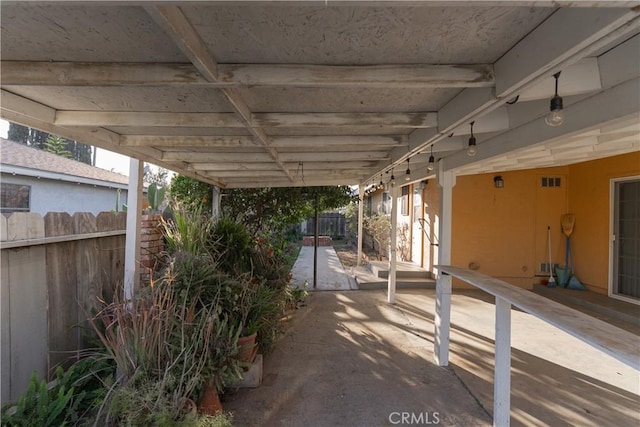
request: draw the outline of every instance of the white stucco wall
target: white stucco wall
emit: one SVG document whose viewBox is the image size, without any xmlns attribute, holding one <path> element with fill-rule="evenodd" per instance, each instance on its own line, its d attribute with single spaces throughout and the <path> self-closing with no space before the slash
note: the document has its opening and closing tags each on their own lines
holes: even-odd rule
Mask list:
<svg viewBox="0 0 640 427">
<path fill-rule="evenodd" d="M 31 185 L 30 204 L 30 211 L 38 213 L 43 216 L 49 212 L 67 212 L 72 215 L 77 212 L 90 212 L 96 215 L 101 212 L 114 210 L 116 206 L 117 189 L 113 188 L 74 183 L 70 182 L 13 175 L 2 173 L 1 178 L 3 183 Z M 120 195 L 120 206 L 118 210 L 122 210 L 122 204 L 127 204 L 127 190 L 122 189 Z"/>
</svg>

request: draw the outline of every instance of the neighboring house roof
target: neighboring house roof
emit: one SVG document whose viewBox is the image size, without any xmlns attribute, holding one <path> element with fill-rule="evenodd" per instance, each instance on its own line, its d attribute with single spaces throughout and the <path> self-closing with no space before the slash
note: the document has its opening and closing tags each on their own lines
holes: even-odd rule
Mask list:
<svg viewBox="0 0 640 427">
<path fill-rule="evenodd" d="M 127 176 L 96 167 L 51 153 L 2 138 L 0 138 L 0 162 L 3 173 L 7 173 L 68 181 L 79 182 L 89 184 L 126 188 L 129 181 Z"/>
</svg>

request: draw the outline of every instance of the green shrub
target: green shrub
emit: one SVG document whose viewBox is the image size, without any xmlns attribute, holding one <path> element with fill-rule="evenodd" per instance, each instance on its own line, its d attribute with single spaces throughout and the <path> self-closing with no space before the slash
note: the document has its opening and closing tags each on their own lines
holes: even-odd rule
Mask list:
<svg viewBox="0 0 640 427">
<path fill-rule="evenodd" d="M 216 257 L 219 263 L 219 267 L 225 272 L 231 274 L 238 274 L 251 272 L 252 268 L 251 260 L 252 248 L 252 241 L 251 236 L 245 225 L 227 216 L 221 216 L 215 222 L 210 232 L 209 247 L 214 257 Z"/>
</svg>

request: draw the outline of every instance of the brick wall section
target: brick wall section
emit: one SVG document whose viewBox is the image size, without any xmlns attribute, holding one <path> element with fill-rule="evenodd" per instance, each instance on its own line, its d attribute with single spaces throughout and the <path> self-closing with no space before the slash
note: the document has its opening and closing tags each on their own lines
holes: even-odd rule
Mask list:
<svg viewBox="0 0 640 427">
<path fill-rule="evenodd" d="M 150 280 L 158 262 L 160 253 L 165 250 L 164 241 L 161 225 L 161 215 L 142 215 L 141 226 L 141 249 L 140 256 L 141 278 L 141 286 L 145 286 L 149 284 Z"/>
<path fill-rule="evenodd" d="M 319 236 L 318 245 L 319 246 L 332 246 L 332 238 L 329 236 Z M 314 236 L 304 236 L 303 239 L 303 246 L 313 246 L 314 244 Z"/>
</svg>

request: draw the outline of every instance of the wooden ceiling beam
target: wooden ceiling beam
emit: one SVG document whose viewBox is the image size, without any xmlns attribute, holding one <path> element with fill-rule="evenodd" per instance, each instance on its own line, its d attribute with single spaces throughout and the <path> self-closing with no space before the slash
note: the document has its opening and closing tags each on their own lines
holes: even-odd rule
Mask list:
<svg viewBox="0 0 640 427">
<path fill-rule="evenodd" d="M 355 169 L 359 168 L 363 170 L 370 169 L 375 169 L 378 165 L 378 161 L 338 161 L 330 163 L 322 162 L 305 162 L 301 165 L 299 162 L 285 163 L 288 168 L 295 174 L 299 170 L 306 171 L 316 171 L 323 172 L 338 169 Z M 272 162 L 262 163 L 258 162 L 252 163 L 212 163 L 190 163 L 187 167 L 188 170 L 204 171 L 264 171 L 279 170 L 278 166 Z"/>
<path fill-rule="evenodd" d="M 412 128 L 432 128 L 437 126 L 437 114 L 431 112 L 419 113 L 251 113 L 251 123 L 244 123 L 233 113 L 192 113 L 158 112 L 89 111 L 77 111 L 68 110 L 56 112 L 55 123 L 62 126 L 89 126 L 154 127 L 166 127 L 245 128 L 262 133 L 260 138 L 270 138 L 263 134 L 262 127 L 280 127 L 289 128 L 312 127 L 357 127 Z"/>
<path fill-rule="evenodd" d="M 164 64 L 134 63 L 92 63 L 25 61 L 2 61 L 2 85 L 57 86 L 180 86 L 187 85 L 221 87 L 254 87 L 258 86 L 299 87 L 414 88 L 445 88 L 490 87 L 494 85 L 493 68 L 491 64 L 461 64 L 441 65 L 423 64 L 356 66 L 277 64 L 217 64 L 210 57 L 208 61 L 203 60 L 199 48 L 187 49 L 189 57 L 200 65 L 174 63 Z M 185 32 L 182 22 L 170 26 L 171 30 Z M 183 20 L 172 13 L 170 20 Z"/>
<path fill-rule="evenodd" d="M 263 163 L 267 162 L 271 159 L 267 153 L 214 153 L 183 151 L 162 152 L 161 159 L 167 161 L 176 161 L 178 160 L 190 163 L 195 167 L 195 163 L 210 163 L 233 162 L 243 163 L 254 162 Z M 363 151 L 361 152 L 354 151 L 350 152 L 309 152 L 297 153 L 281 152 L 280 157 L 283 162 L 303 162 L 303 166 L 308 162 L 329 162 L 352 161 L 363 161 L 384 160 L 388 158 L 388 152 L 370 151 Z"/>
<path fill-rule="evenodd" d="M 197 32 L 179 7 L 174 5 L 157 5 L 144 8 L 154 20 L 159 24 L 191 61 L 205 79 L 210 82 L 218 82 L 218 64 Z M 223 88 L 222 91 L 236 112 L 248 129 L 260 142 L 265 148 L 273 159 L 281 168 L 291 181 L 293 177 L 283 164 L 276 149 L 270 146 L 270 140 L 262 128 L 251 127 L 251 111 L 237 90 L 233 88 Z"/>
<path fill-rule="evenodd" d="M 438 126 L 437 113 L 431 112 L 421 112 L 417 113 L 257 113 L 253 114 L 252 121 L 256 126 L 267 127 L 285 127 L 289 128 L 306 127 L 334 127 L 338 126 L 361 127 L 377 126 L 387 128 L 430 128 Z"/>
</svg>

